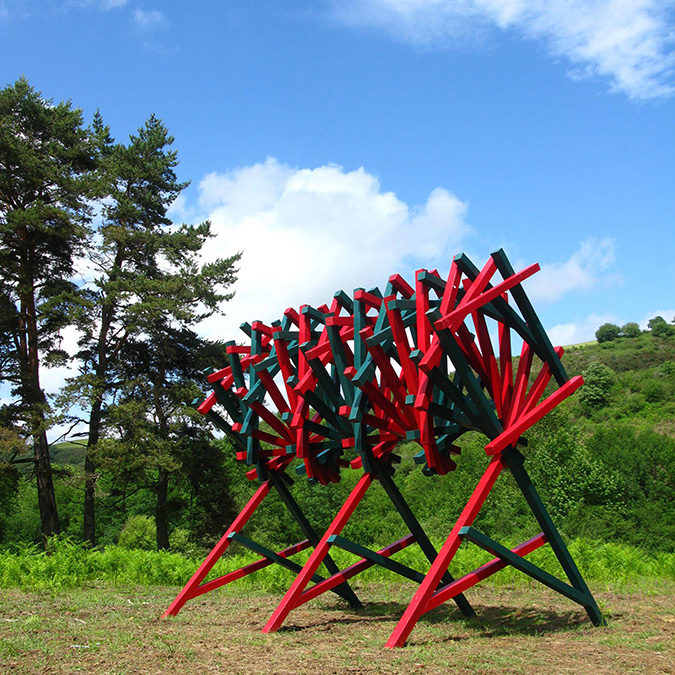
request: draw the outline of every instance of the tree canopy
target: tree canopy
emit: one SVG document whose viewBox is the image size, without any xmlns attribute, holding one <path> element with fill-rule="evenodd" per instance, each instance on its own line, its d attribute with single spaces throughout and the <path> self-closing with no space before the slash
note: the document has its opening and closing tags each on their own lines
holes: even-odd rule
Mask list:
<svg viewBox="0 0 675 675">
<path fill-rule="evenodd" d="M 3 271 L 0 281 L 0 318 L 3 346 L 0 352 L 1 378 L 10 383 L 17 402 L 12 408 L 13 416 L 32 439 L 43 537 L 60 532 L 46 433 L 49 413 L 48 403 L 40 382 L 40 365 L 66 356 L 60 351 L 58 342 L 62 328 L 70 322 L 75 286 L 72 280 L 74 260 L 88 240 L 89 200 L 94 194 L 95 145 L 84 126 L 81 113 L 68 102 L 54 104 L 32 88 L 24 78 L 0 91 L 0 267 Z"/>
<path fill-rule="evenodd" d="M 70 102 L 52 103 L 22 79 L 0 91 L 0 296 L 0 380 L 11 385 L 14 400 L 1 408 L 0 423 L 32 440 L 43 539 L 60 531 L 46 430 L 55 422 L 39 377 L 42 368 L 74 358 L 80 374 L 70 380 L 58 402 L 63 409 L 70 407 L 74 424 L 80 416 L 88 425 L 84 473 L 83 537 L 93 544 L 96 537 L 95 502 L 101 434 L 117 439 L 119 452 L 141 433 L 144 450 L 136 456 L 147 460 L 143 476 L 157 483 L 157 515 L 162 546 L 168 542 L 165 509 L 169 473 L 180 465 L 170 458 L 183 455 L 172 446 L 209 442 L 203 428 L 193 422 L 187 404 L 196 393 L 194 381 L 206 353 L 223 360 L 223 350 L 197 335 L 193 328 L 203 319 L 219 311 L 232 294 L 240 254 L 204 263 L 200 255 L 211 236 L 210 223 L 174 224 L 167 209 L 189 183 L 176 177 L 177 153 L 171 147 L 174 140 L 161 120 L 153 114 L 126 143 L 116 142 L 98 111 L 87 128 L 80 112 Z M 74 326 L 79 337 L 77 354 L 68 354 L 60 347 L 64 327 Z M 125 411 L 134 411 L 121 426 Z"/>
</svg>

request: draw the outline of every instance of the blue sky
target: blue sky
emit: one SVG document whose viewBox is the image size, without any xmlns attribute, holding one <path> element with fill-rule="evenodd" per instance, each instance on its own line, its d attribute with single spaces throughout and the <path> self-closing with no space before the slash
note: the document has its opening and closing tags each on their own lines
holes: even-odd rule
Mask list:
<svg viewBox="0 0 675 675">
<path fill-rule="evenodd" d="M 125 138 L 155 112 L 169 127 L 181 160 L 180 175 L 193 183 L 171 211 L 176 220 L 212 219 L 217 236 L 207 255 L 245 251 L 236 298 L 227 308 L 228 318 L 209 321 L 202 328 L 207 335 L 232 338 L 242 319 L 275 319 L 287 306 L 327 301 L 335 289 L 384 284 L 388 275 L 398 271 L 409 278 L 416 267 L 446 268 L 452 255 L 464 250 L 479 261 L 502 245 L 517 265 L 539 262 L 543 269 L 527 285 L 545 324 L 559 344 L 591 339 L 600 322 L 644 321 L 658 312 L 669 321 L 675 316 L 674 231 L 675 209 L 675 70 L 673 3 L 654 0 L 351 0 L 204 2 L 116 0 L 0 1 L 0 82 L 4 85 L 23 75 L 48 98 L 73 100 L 89 120 L 98 107 L 118 140 Z M 63 372 L 47 375 L 55 383 Z"/>
</svg>

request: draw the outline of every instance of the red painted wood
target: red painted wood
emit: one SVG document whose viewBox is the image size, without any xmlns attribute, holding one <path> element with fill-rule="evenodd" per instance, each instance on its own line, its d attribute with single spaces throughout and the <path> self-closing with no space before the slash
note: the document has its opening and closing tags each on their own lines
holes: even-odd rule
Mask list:
<svg viewBox="0 0 675 675">
<path fill-rule="evenodd" d="M 430 611 L 467 590 L 486 578 L 506 567 L 509 564 L 499 558 L 494 559 L 473 571 L 449 584 L 437 590 L 431 597 L 425 611 Z M 521 544 L 511 551 L 519 555 L 524 556 L 537 549 L 547 541 L 544 533 L 541 533 Z"/>
<path fill-rule="evenodd" d="M 485 289 L 497 269 L 496 265 L 492 257 L 490 257 L 482 269 L 473 281 L 466 280 L 468 291 L 459 303 L 458 307 L 466 306 L 478 297 Z"/>
<path fill-rule="evenodd" d="M 192 577 L 187 583 L 165 612 L 162 618 L 176 615 L 191 596 L 192 591 L 199 586 L 214 565 L 227 549 L 230 543 L 229 535 L 233 532 L 239 531 L 250 518 L 268 493 L 271 486 L 270 481 L 264 481 L 224 534 Z"/>
<path fill-rule="evenodd" d="M 485 383 L 495 404 L 497 417 L 501 419 L 502 415 L 502 406 L 501 379 L 498 368 L 487 326 L 484 316 L 477 311 L 472 313 L 472 317 L 475 325 L 479 342 L 480 348 L 483 358 L 483 365 L 487 378 Z"/>
<path fill-rule="evenodd" d="M 417 348 L 425 352 L 429 348 L 431 340 L 431 327 L 426 314 L 430 307 L 428 286 L 420 280 L 420 275 L 426 270 L 417 270 L 415 274 L 416 283 L 415 285 L 416 319 Z"/>
<path fill-rule="evenodd" d="M 389 277 L 389 282 L 396 291 L 401 294 L 404 298 L 408 299 L 412 297 L 414 293 L 414 289 L 408 283 L 400 274 L 394 274 Z"/>
<path fill-rule="evenodd" d="M 513 425 L 508 428 L 501 434 L 491 441 L 485 447 L 487 455 L 495 455 L 509 445 L 515 444 L 520 436 L 529 428 L 543 417 L 562 401 L 573 393 L 583 384 L 583 380 L 581 376 L 575 376 L 554 392 L 541 403 L 528 413 L 518 418 Z"/>
<path fill-rule="evenodd" d="M 502 422 L 510 409 L 511 400 L 513 389 L 513 369 L 510 332 L 510 328 L 501 322 L 498 323 L 499 346 L 499 355 L 501 375 L 502 403 Z M 503 298 L 506 302 L 508 296 L 504 294 Z"/>
<path fill-rule="evenodd" d="M 449 272 L 444 293 L 443 294 L 439 309 L 441 314 L 444 315 L 454 310 L 461 277 L 461 272 L 453 259 Z"/>
<path fill-rule="evenodd" d="M 248 406 L 264 421 L 284 439 L 288 443 L 294 443 L 294 438 L 293 433 L 288 428 L 280 419 L 260 402 L 258 401 L 251 401 Z"/>
<path fill-rule="evenodd" d="M 515 379 L 513 394 L 511 398 L 511 405 L 505 416 L 505 426 L 511 426 L 518 415 L 523 403 L 528 384 L 528 380 L 532 364 L 533 352 L 528 343 L 523 342 L 519 363 Z"/>
<path fill-rule="evenodd" d="M 455 330 L 468 314 L 483 305 L 486 304 L 531 276 L 539 270 L 539 264 L 534 264 L 508 278 L 504 281 L 481 294 L 469 302 L 460 301 L 457 309 L 444 316 L 434 323 L 437 329 L 450 328 Z"/>
<path fill-rule="evenodd" d="M 289 589 L 263 629 L 263 633 L 276 632 L 295 605 L 297 598 L 299 598 L 328 552 L 330 547 L 328 540 L 330 536 L 340 534 L 349 519 L 372 483 L 373 479 L 370 474 L 364 474 L 359 480 L 338 513 Z"/>
<path fill-rule="evenodd" d="M 361 559 L 338 573 L 321 582 L 315 584 L 303 592 L 300 596 L 296 598 L 294 608 L 300 606 L 352 578 L 361 572 L 375 564 L 371 561 L 366 559 Z M 410 534 L 384 548 L 377 551 L 381 556 L 388 557 L 416 542 L 414 535 Z"/>
<path fill-rule="evenodd" d="M 213 407 L 216 402 L 216 397 L 215 393 L 211 393 L 199 406 L 197 409 L 198 412 L 204 415 Z"/>
<path fill-rule="evenodd" d="M 275 562 L 266 558 L 262 558 L 243 567 L 228 573 L 211 581 L 203 583 L 192 590 L 189 600 L 221 587 L 270 565 Z M 278 552 L 279 556 L 286 558 L 309 547 L 311 543 L 307 540 L 303 541 Z"/>
<path fill-rule="evenodd" d="M 430 600 L 442 577 L 448 569 L 450 563 L 461 543 L 459 532 L 462 528 L 472 524 L 495 482 L 504 467 L 501 457 L 497 456 L 491 461 L 472 494 L 431 567 L 386 644 L 390 648 L 404 645 L 410 633 L 422 614 L 426 611 Z"/>
<path fill-rule="evenodd" d="M 395 298 L 390 296 L 384 300 L 387 315 L 404 376 L 408 390 L 411 392 L 416 391 L 418 379 L 416 366 L 410 359 L 410 354 L 411 350 L 407 335 L 404 326 L 400 311 L 389 307 L 389 302 Z"/>
</svg>

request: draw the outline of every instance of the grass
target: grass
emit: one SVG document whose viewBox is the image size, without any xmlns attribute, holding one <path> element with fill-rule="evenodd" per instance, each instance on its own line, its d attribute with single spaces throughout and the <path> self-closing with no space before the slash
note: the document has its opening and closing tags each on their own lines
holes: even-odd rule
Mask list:
<svg viewBox="0 0 675 675">
<path fill-rule="evenodd" d="M 55 591 L 66 588 L 77 588 L 87 583 L 104 582 L 114 585 L 144 584 L 157 585 L 180 585 L 190 578 L 204 556 L 189 557 L 176 553 L 126 549 L 118 546 L 91 550 L 67 539 L 52 541 L 46 553 L 34 546 L 21 549 L 0 551 L 0 589 L 17 587 L 27 590 Z M 639 548 L 617 543 L 600 543 L 579 539 L 569 543 L 570 551 L 585 578 L 600 583 L 647 583 L 651 579 L 667 578 L 675 582 L 675 553 L 649 553 Z M 270 592 L 284 592 L 289 585 L 288 572 L 274 564 L 260 574 L 247 577 L 238 583 L 251 588 L 261 588 Z M 218 576 L 256 560 L 257 556 L 234 545 L 214 568 L 211 576 Z M 453 561 L 453 570 L 472 570 L 489 560 L 491 556 L 475 546 L 462 546 Z M 544 546 L 531 554 L 528 559 L 554 575 L 560 575 L 561 571 L 550 547 Z M 428 563 L 416 545 L 399 552 L 395 558 L 404 564 L 419 570 L 428 569 Z M 523 576 L 509 566 L 495 577 L 495 584 L 523 584 Z M 367 583 L 387 581 L 390 573 L 375 565 L 360 576 Z M 356 559 L 348 553 L 335 548 L 331 553 L 339 567 L 344 568 Z M 306 551 L 292 558 L 302 564 L 310 552 Z"/>
<path fill-rule="evenodd" d="M 538 585 L 504 586 L 480 585 L 468 595 L 478 614 L 476 619 L 464 620 L 450 603 L 422 617 L 405 649 L 389 650 L 382 648 L 413 593 L 414 585 L 374 583 L 355 587 L 365 604 L 364 610 L 352 611 L 339 601 L 325 595 L 291 613 L 285 627 L 275 634 L 263 635 L 260 630 L 282 596 L 248 590 L 235 584 L 189 602 L 178 617 L 164 621 L 158 618 L 177 592 L 177 587 L 88 585 L 45 594 L 15 589 L 3 591 L 0 613 L 0 658 L 4 672 L 41 673 L 95 672 L 100 673 L 160 672 L 165 673 L 408 673 L 412 672 L 503 673 L 661 673 L 672 672 L 675 620 L 674 583 L 653 579 L 648 595 L 634 587 L 608 588 L 595 593 L 608 619 L 607 627 L 593 628 L 582 609 Z"/>
<path fill-rule="evenodd" d="M 86 443 L 80 442 L 65 441 L 53 445 L 50 449 L 50 458 L 53 463 L 59 465 L 68 465 L 79 466 L 84 464 L 84 460 L 86 448 Z"/>
<path fill-rule="evenodd" d="M 70 541 L 51 541 L 48 554 L 34 548 L 0 552 L 0 658 L 3 672 L 54 673 L 90 672 L 113 673 L 158 672 L 307 673 L 407 673 L 411 671 L 475 673 L 530 673 L 551 672 L 642 673 L 672 672 L 675 619 L 675 554 L 649 554 L 631 546 L 575 541 L 569 545 L 609 625 L 594 629 L 581 608 L 509 568 L 467 593 L 478 614 L 474 620 L 463 619 L 451 602 L 423 616 L 404 650 L 382 649 L 416 588 L 377 568 L 371 568 L 353 581 L 365 608 L 355 612 L 329 593 L 294 611 L 278 634 L 266 635 L 259 632 L 293 578 L 277 565 L 189 602 L 177 617 L 164 621 L 159 618 L 199 561 L 174 553 L 122 549 L 118 547 L 90 551 Z M 462 547 L 452 563 L 456 575 L 483 562 L 476 547 Z M 218 574 L 251 561 L 251 557 L 235 550 L 220 560 Z M 427 569 L 413 546 L 396 555 L 398 560 L 420 569 Z M 547 546 L 533 553 L 531 559 L 558 575 Z M 340 567 L 350 562 L 334 550 Z"/>
</svg>

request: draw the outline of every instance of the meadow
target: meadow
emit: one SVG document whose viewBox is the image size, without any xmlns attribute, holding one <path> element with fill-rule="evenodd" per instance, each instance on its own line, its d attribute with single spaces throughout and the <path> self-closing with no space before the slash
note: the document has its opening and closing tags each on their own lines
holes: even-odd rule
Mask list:
<svg viewBox="0 0 675 675">
<path fill-rule="evenodd" d="M 591 584 L 609 625 L 594 629 L 582 609 L 542 587 L 524 582 L 482 585 L 469 595 L 478 617 L 464 620 L 452 604 L 443 605 L 422 618 L 404 649 L 384 650 L 384 643 L 407 604 L 413 589 L 400 583 L 357 582 L 355 589 L 365 602 L 363 610 L 351 610 L 340 601 L 324 596 L 294 611 L 279 633 L 264 635 L 260 630 L 282 596 L 235 585 L 216 591 L 190 603 L 177 617 L 165 621 L 158 618 L 176 593 L 177 587 L 94 583 L 52 591 L 3 590 L 0 606 L 0 658 L 5 672 L 30 673 L 296 673 L 445 673 L 451 670 L 458 673 L 670 673 L 675 666 L 673 647 L 675 608 L 672 583 L 653 579 L 627 584 Z"/>
<path fill-rule="evenodd" d="M 0 552 L 0 656 L 7 672 L 61 673 L 80 672 L 123 673 L 141 672 L 324 673 L 401 673 L 410 671 L 476 673 L 594 672 L 601 673 L 667 673 L 675 666 L 675 553 L 651 552 L 624 544 L 599 544 L 577 539 L 569 547 L 597 600 L 609 625 L 594 629 L 582 609 L 508 567 L 469 593 L 478 617 L 465 620 L 450 602 L 424 616 L 404 649 L 387 650 L 382 647 L 410 599 L 414 585 L 402 583 L 380 568 L 371 568 L 356 578 L 355 589 L 365 603 L 357 612 L 328 594 L 294 611 L 280 633 L 265 635 L 259 632 L 293 577 L 276 565 L 188 603 L 178 616 L 164 621 L 159 618 L 200 560 L 180 554 L 110 546 L 92 550 L 67 539 L 52 541 L 46 552 L 33 546 Z M 453 563 L 453 571 L 466 571 L 486 561 L 483 553 L 475 547 L 462 547 Z M 220 574 L 252 561 L 252 554 L 235 552 L 223 557 L 212 574 Z M 562 573 L 546 546 L 530 555 L 532 560 L 554 574 Z M 396 555 L 398 560 L 419 569 L 427 569 L 419 551 L 412 546 Z M 334 551 L 339 565 L 351 563 L 348 553 Z"/>
</svg>

